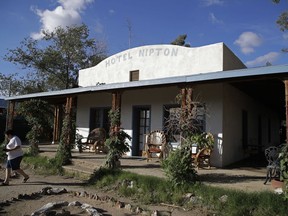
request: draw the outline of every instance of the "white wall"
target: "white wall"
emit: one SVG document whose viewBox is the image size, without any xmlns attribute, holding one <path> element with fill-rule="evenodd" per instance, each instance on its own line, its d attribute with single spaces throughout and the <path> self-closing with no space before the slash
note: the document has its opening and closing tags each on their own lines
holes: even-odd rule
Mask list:
<svg viewBox="0 0 288 216">
<path fill-rule="evenodd" d="M 201 73 L 214 72 L 223 70 L 223 43 L 217 43 L 215 44 L 193 48 L 171 45 L 152 45 L 133 48 L 116 54 L 104 60 L 97 65 L 93 67 L 85 69 L 79 71 L 79 86 L 93 86 L 99 83 L 109 83 L 130 82 L 130 71 L 139 70 L 139 80 L 144 80 L 185 75 L 189 75 Z"/>
<path fill-rule="evenodd" d="M 121 114 L 123 118 L 121 121 L 123 127 L 126 128 L 132 129 L 132 110 L 133 106 L 151 106 L 151 130 L 162 130 L 163 116 L 163 105 L 168 104 L 176 104 L 175 99 L 176 96 L 179 92 L 179 88 L 175 87 L 168 87 L 164 88 L 154 88 L 143 90 L 125 91 L 122 96 L 122 110 Z"/>
<path fill-rule="evenodd" d="M 274 144 L 279 143 L 279 134 L 278 134 L 280 123 L 277 113 L 273 112 L 257 101 L 229 84 L 224 84 L 224 107 L 223 111 L 224 115 L 223 126 L 223 130 L 224 134 L 223 139 L 224 140 L 223 144 L 224 148 L 223 157 L 223 166 L 227 165 L 240 160 L 245 157 L 245 152 L 242 145 L 242 110 L 246 110 L 248 114 L 248 145 L 258 145 L 258 122 L 259 116 L 261 116 L 262 126 L 262 146 L 269 146 Z M 268 118 L 271 122 L 271 143 L 268 142 Z"/>
<path fill-rule="evenodd" d="M 214 137 L 215 142 L 214 147 L 211 158 L 211 166 L 222 167 L 223 147 L 223 125 L 222 127 L 223 121 L 223 84 L 205 84 L 203 85 L 195 85 L 194 100 L 204 102 L 206 106 L 206 131 L 212 133 Z"/>
</svg>

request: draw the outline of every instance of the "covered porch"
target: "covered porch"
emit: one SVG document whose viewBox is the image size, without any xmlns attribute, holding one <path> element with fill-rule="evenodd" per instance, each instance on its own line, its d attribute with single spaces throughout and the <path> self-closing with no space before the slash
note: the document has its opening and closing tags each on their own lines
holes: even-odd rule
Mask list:
<svg viewBox="0 0 288 216">
<path fill-rule="evenodd" d="M 203 88 L 213 103 L 212 105 L 218 105 L 211 115 L 214 119 L 213 124 L 208 122 L 210 127 L 214 127 L 210 131 L 217 136 L 218 140 L 215 144 L 215 151 L 212 159 L 218 163 L 213 166 L 222 167 L 242 159 L 255 150 L 261 153 L 267 147 L 273 145 L 278 145 L 285 142 L 286 138 L 288 123 L 284 127 L 284 137 L 281 141 L 279 138 L 280 121 L 287 122 L 288 84 L 287 77 L 288 65 L 276 66 L 215 72 L 203 74 L 164 78 L 152 80 L 142 80 L 135 82 L 118 83 L 77 88 L 51 92 L 38 93 L 27 95 L 16 96 L 8 98 L 9 104 L 7 124 L 9 128 L 13 128 L 13 116 L 16 103 L 31 99 L 41 99 L 47 101 L 55 106 L 53 139 L 51 143 L 58 143 L 62 126 L 61 115 L 59 108 L 63 105 L 67 113 L 64 114 L 70 115 L 72 109 L 77 109 L 77 117 L 82 121 L 77 122 L 78 129 L 88 133 L 93 128 L 90 122 L 93 107 L 103 107 L 103 106 L 121 110 L 121 122 L 124 129 L 132 133 L 132 142 L 138 143 L 141 138 L 140 134 L 133 134 L 137 132 L 134 125 L 135 115 L 130 114 L 137 113 L 142 107 L 144 112 L 148 105 L 158 112 L 153 115 L 154 119 L 152 123 L 148 125 L 150 130 L 160 129 L 163 125 L 163 105 L 172 100 L 167 97 L 163 103 L 159 102 L 159 96 L 167 95 L 167 90 L 172 89 L 174 94 L 180 90 L 182 95 L 193 98 L 197 96 L 197 87 L 203 95 Z M 272 116 L 264 110 L 263 112 L 257 112 L 263 108 L 270 108 L 278 117 Z M 249 97 L 249 104 L 245 105 L 239 96 Z M 151 101 L 151 95 L 155 94 L 155 90 L 159 89 L 158 94 Z M 73 142 L 68 136 L 66 144 L 72 144 Z M 215 101 L 215 93 L 220 93 L 216 95 L 222 101 Z M 144 101 L 143 96 L 149 95 L 148 100 Z M 253 112 L 249 112 L 251 105 L 253 106 Z M 188 87 L 191 91 L 185 92 Z M 252 130 L 248 130 L 252 124 Z M 277 119 L 276 123 L 271 120 Z M 253 105 L 257 104 L 256 109 Z M 139 149 L 134 148 L 136 152 Z M 187 105 L 182 103 L 181 106 Z M 101 101 L 104 97 L 105 101 Z"/>
</svg>

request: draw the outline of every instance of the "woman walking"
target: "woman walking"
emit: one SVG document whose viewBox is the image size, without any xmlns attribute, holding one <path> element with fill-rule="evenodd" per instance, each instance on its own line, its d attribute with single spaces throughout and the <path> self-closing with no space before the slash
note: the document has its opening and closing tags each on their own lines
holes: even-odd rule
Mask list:
<svg viewBox="0 0 288 216">
<path fill-rule="evenodd" d="M 23 157 L 22 144 L 22 143 L 19 137 L 18 137 L 14 134 L 13 130 L 7 130 L 5 133 L 6 138 L 10 141 L 9 142 L 6 146 L 4 150 L 8 156 L 7 160 L 5 178 L 4 183 L 3 181 L 2 186 L 7 186 L 9 185 L 9 181 L 11 174 L 12 171 L 15 171 L 23 176 L 24 178 L 22 182 L 25 183 L 29 178 L 29 177 L 20 167 L 21 162 Z"/>
</svg>

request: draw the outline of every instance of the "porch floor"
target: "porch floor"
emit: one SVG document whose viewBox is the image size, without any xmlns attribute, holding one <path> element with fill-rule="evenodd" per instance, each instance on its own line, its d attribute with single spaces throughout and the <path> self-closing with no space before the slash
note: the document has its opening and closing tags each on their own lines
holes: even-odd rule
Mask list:
<svg viewBox="0 0 288 216">
<path fill-rule="evenodd" d="M 266 190 L 270 191 L 274 190 L 269 181 L 265 186 L 264 183 L 266 176 L 266 171 L 265 162 L 260 159 L 252 161 L 247 160 L 225 168 L 219 168 L 213 167 L 210 169 L 201 169 L 197 170 L 201 181 L 205 184 L 246 191 L 262 191 Z M 64 168 L 71 171 L 80 172 L 88 174 L 91 174 L 98 169 L 104 164 L 106 155 L 102 154 L 96 154 L 92 152 L 84 151 L 83 153 L 79 153 L 77 149 L 72 149 L 72 165 L 66 166 Z M 166 178 L 165 174 L 161 168 L 159 160 L 154 159 L 151 161 L 147 162 L 145 158 L 124 156 L 121 160 L 121 169 L 143 175 L 149 175 L 164 178 Z M 54 157 L 58 146 L 57 144 L 40 144 L 39 147 L 41 156 Z"/>
</svg>

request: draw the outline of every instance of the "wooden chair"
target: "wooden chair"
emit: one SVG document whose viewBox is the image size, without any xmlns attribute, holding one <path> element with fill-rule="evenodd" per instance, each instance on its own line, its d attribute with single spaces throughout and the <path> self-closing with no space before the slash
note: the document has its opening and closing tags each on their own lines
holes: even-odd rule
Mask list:
<svg viewBox="0 0 288 216">
<path fill-rule="evenodd" d="M 151 160 L 154 157 L 161 159 L 165 158 L 168 153 L 167 150 L 167 144 L 166 137 L 163 131 L 156 130 L 149 133 L 146 138 L 145 146 L 144 148 L 146 153 L 147 159 L 147 161 Z"/>
<path fill-rule="evenodd" d="M 212 149 L 207 148 L 203 148 L 199 150 L 196 154 L 192 154 L 193 162 L 197 168 L 198 170 L 201 166 L 202 168 L 206 166 L 209 170 L 211 167 L 210 162 L 211 152 L 212 154 Z"/>
<path fill-rule="evenodd" d="M 106 134 L 106 132 L 104 128 L 94 128 L 89 134 L 87 138 L 84 137 L 79 139 L 77 143 L 79 151 L 80 152 L 84 151 L 82 150 L 84 149 L 88 149 L 94 151 L 96 152 L 94 153 L 107 153 L 107 150 L 105 146 Z"/>
<path fill-rule="evenodd" d="M 280 148 L 279 148 L 275 146 L 272 146 L 265 149 L 265 156 L 268 163 L 267 167 L 267 171 L 266 178 L 264 184 L 266 184 L 269 179 L 269 183 L 272 179 L 273 178 L 280 178 L 280 163 L 279 154 Z"/>
</svg>

